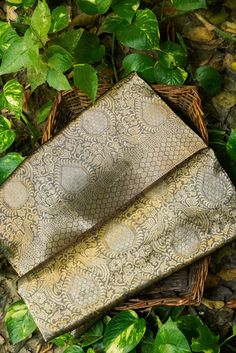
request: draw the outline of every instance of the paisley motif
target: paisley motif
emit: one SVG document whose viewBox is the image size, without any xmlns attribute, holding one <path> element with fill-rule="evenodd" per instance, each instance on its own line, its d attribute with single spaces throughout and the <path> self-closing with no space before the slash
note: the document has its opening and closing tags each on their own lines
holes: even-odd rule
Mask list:
<svg viewBox="0 0 236 353">
<path fill-rule="evenodd" d="M 84 111 L 57 135 L 41 147 L 35 154 L 31 155 L 5 183 L 0 191 L 1 242 L 6 254 L 12 254 L 7 258 L 21 276 L 68 246 L 85 232 L 108 219 L 147 188 L 192 155 L 206 147 L 203 141 L 185 124 L 177 116 L 147 84 L 136 75 L 131 75 L 120 82 L 104 95 L 91 107 Z M 34 217 L 31 217 L 28 227 L 31 231 L 31 242 L 28 236 L 24 237 L 23 220 L 30 215 L 29 207 L 34 210 Z M 24 248 L 32 255 L 19 258 Z M 12 223 L 18 231 L 12 231 Z"/>
<path fill-rule="evenodd" d="M 113 308 L 125 298 L 131 297 L 142 288 L 147 286 L 189 263 L 214 250 L 236 237 L 236 191 L 210 149 L 204 149 L 183 163 L 180 167 L 173 170 L 168 175 L 155 183 L 151 192 L 143 193 L 130 205 L 100 227 L 96 227 L 92 232 L 88 232 L 75 243 L 46 263 L 22 277 L 19 282 L 19 292 L 28 305 L 35 320 L 45 339 L 49 339 L 77 326 L 81 334 L 91 322 L 91 317 L 95 320 L 100 314 Z M 224 189 L 228 198 L 227 204 L 217 197 L 218 208 L 207 208 L 199 196 L 199 175 L 208 175 L 214 175 L 216 169 L 218 181 L 214 180 L 213 184 L 217 186 L 224 180 Z M 223 195 L 221 190 L 218 195 Z M 209 198 L 207 202 L 213 201 Z"/>
</svg>

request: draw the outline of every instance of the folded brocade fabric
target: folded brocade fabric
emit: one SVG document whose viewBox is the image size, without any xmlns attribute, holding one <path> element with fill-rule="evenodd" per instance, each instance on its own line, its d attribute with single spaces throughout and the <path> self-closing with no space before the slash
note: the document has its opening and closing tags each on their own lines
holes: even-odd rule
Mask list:
<svg viewBox="0 0 236 353">
<path fill-rule="evenodd" d="M 40 148 L 36 153 L 26 160 L 0 189 L 0 242 L 4 252 L 14 268 L 21 276 L 76 240 L 80 235 L 111 216 L 120 208 L 150 185 L 187 158 L 206 146 L 200 138 L 182 122 L 150 87 L 135 74 L 122 81 L 73 121 L 58 135 Z"/>
<path fill-rule="evenodd" d="M 0 192 L 1 202 L 1 215 L 0 236 L 2 247 L 15 268 L 22 276 L 18 284 L 18 291 L 29 307 L 35 321 L 46 340 L 79 326 L 81 333 L 97 318 L 149 285 L 221 246 L 236 237 L 236 192 L 229 179 L 218 163 L 214 154 L 191 129 L 186 126 L 149 87 L 135 74 L 119 83 L 93 106 L 85 111 L 57 136 L 26 161 L 3 186 Z"/>
</svg>

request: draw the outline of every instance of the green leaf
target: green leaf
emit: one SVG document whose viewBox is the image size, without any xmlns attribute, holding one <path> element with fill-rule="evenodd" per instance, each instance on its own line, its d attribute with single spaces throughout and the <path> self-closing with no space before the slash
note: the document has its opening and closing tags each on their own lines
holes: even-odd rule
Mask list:
<svg viewBox="0 0 236 353">
<path fill-rule="evenodd" d="M 112 318 L 106 327 L 105 331 L 104 340 L 105 353 L 127 353 L 132 351 L 138 344 L 144 335 L 146 327 L 146 323 L 144 319 L 139 319 L 138 314 L 131 310 L 121 312 Z"/>
<path fill-rule="evenodd" d="M 37 123 L 39 124 L 45 121 L 47 118 L 52 106 L 53 102 L 50 100 L 41 107 L 39 113 L 37 115 Z"/>
<path fill-rule="evenodd" d="M 38 59 L 39 55 L 39 51 L 38 47 L 27 42 L 24 38 L 20 38 L 18 41 L 14 41 L 6 51 L 4 52 L 0 69 L 0 75 L 12 73 L 14 73 L 25 67 L 32 65 L 36 64 L 35 63 Z"/>
<path fill-rule="evenodd" d="M 95 101 L 98 85 L 98 79 L 96 70 L 90 65 L 88 64 L 79 64 L 75 66 L 74 71 L 74 84 L 85 93 L 89 96 L 93 103 Z"/>
<path fill-rule="evenodd" d="M 66 71 L 71 68 L 73 60 L 72 56 L 67 50 L 62 47 L 58 45 L 51 45 L 47 50 L 46 55 L 48 59 L 48 64 L 50 68 L 58 70 L 63 72 Z"/>
<path fill-rule="evenodd" d="M 24 8 L 27 8 L 31 7 L 35 4 L 36 0 L 23 0 L 23 4 Z"/>
<path fill-rule="evenodd" d="M 170 69 L 163 66 L 158 62 L 157 62 L 154 67 L 154 73 L 157 84 L 158 83 L 170 85 L 183 85 L 188 75 L 188 73 L 184 70 L 178 67 L 172 68 Z"/>
<path fill-rule="evenodd" d="M 39 59 L 38 63 L 37 64 L 33 66 L 29 66 L 27 69 L 27 75 L 29 82 L 31 86 L 31 90 L 32 92 L 39 86 L 46 82 L 47 78 L 48 70 L 48 65 L 41 60 Z"/>
<path fill-rule="evenodd" d="M 85 334 L 81 336 L 81 345 L 82 347 L 86 347 L 93 344 L 98 341 L 103 337 L 103 324 L 102 320 L 99 320 L 96 324 L 91 327 Z"/>
<path fill-rule="evenodd" d="M 48 70 L 47 81 L 49 85 L 49 86 L 59 91 L 62 90 L 70 90 L 71 88 L 71 87 L 65 75 L 60 71 L 54 69 L 50 69 Z"/>
<path fill-rule="evenodd" d="M 79 6 L 82 11 L 89 15 L 94 15 L 98 13 L 103 14 L 107 12 L 111 4 L 112 0 L 77 0 L 77 2 Z"/>
<path fill-rule="evenodd" d="M 50 57 L 48 61 L 48 65 L 50 68 L 58 70 L 63 72 L 66 71 L 71 68 L 72 64 L 72 58 L 68 56 L 68 57 L 65 56 L 58 53 L 57 53 Z"/>
<path fill-rule="evenodd" d="M 81 347 L 76 345 L 72 345 L 72 346 L 67 347 L 65 351 L 62 353 L 84 353 L 84 351 Z"/>
<path fill-rule="evenodd" d="M 14 130 L 10 129 L 6 129 L 8 130 L 0 130 L 0 153 L 2 153 L 4 152 L 11 146 L 15 139 L 15 135 L 16 137 Z"/>
<path fill-rule="evenodd" d="M 0 116 L 0 131 L 5 130 L 11 129 L 11 124 L 9 120 L 3 116 Z"/>
<path fill-rule="evenodd" d="M 118 39 L 122 44 L 135 49 L 147 50 L 151 50 L 159 48 L 159 42 L 160 36 L 158 22 L 156 17 L 154 13 L 149 9 L 144 10 L 138 10 L 131 24 L 127 21 L 117 16 L 113 15 L 108 16 L 104 22 L 104 26 L 103 28 L 105 32 L 115 33 Z"/>
<path fill-rule="evenodd" d="M 154 345 L 154 349 L 153 353 L 161 353 L 165 352 L 172 353 L 191 353 L 191 351 L 187 340 L 183 333 L 179 330 L 175 322 L 174 322 L 169 318 L 167 322 L 161 326 L 156 336 Z"/>
<path fill-rule="evenodd" d="M 76 47 L 83 33 L 84 29 L 82 28 L 78 29 L 73 29 L 66 32 L 64 32 L 58 35 L 57 37 L 54 41 L 54 43 L 62 47 L 67 50 L 70 54 L 73 54 Z"/>
<path fill-rule="evenodd" d="M 7 102 L 8 108 L 10 112 L 14 112 L 16 115 L 20 116 L 22 112 L 23 96 L 23 89 L 21 85 L 17 80 L 14 79 L 9 81 L 4 85 L 3 89 L 3 93 L 5 98 Z"/>
<path fill-rule="evenodd" d="M 95 34 L 84 31 L 75 49 L 74 54 L 75 59 L 76 63 L 85 63 L 92 64 L 98 62 L 104 57 L 105 53 L 105 48 L 102 44 L 101 46 L 98 36 Z"/>
<path fill-rule="evenodd" d="M 58 6 L 52 11 L 51 18 L 51 27 L 50 32 L 56 32 L 60 31 L 68 26 L 69 22 L 69 16 L 68 9 L 64 6 Z"/>
<path fill-rule="evenodd" d="M 182 11 L 190 11 L 195 10 L 201 8 L 207 8 L 206 0 L 172 0 L 172 3 L 175 8 Z"/>
<path fill-rule="evenodd" d="M 170 41 L 166 41 L 162 46 L 162 51 L 159 52 L 159 61 L 161 65 L 166 67 L 167 68 L 173 68 L 173 66 L 184 67 L 186 66 L 187 62 L 187 55 L 183 48 L 178 44 Z"/>
<path fill-rule="evenodd" d="M 140 342 L 138 347 L 140 347 L 140 353 L 152 353 L 154 348 L 154 342 L 153 333 L 148 327 L 147 329 L 144 336 Z"/>
<path fill-rule="evenodd" d="M 139 0 L 114 0 L 112 3 L 112 8 L 115 14 L 122 18 L 126 19 L 130 24 L 132 20 L 138 8 L 139 8 L 140 2 Z"/>
<path fill-rule="evenodd" d="M 193 352 L 215 353 L 219 353 L 220 351 L 220 347 L 218 343 L 219 339 L 219 336 L 214 335 L 210 329 L 205 325 L 199 325 L 197 328 L 199 334 L 199 338 L 193 338 L 192 341 L 191 348 Z"/>
<path fill-rule="evenodd" d="M 15 30 L 7 23 L 2 21 L 0 21 L 0 57 L 2 57 L 3 53 L 9 48 L 12 43 L 20 39 L 19 38 L 19 37 Z"/>
<path fill-rule="evenodd" d="M 23 0 L 10 0 L 6 1 L 8 4 L 17 6 L 21 5 Z"/>
<path fill-rule="evenodd" d="M 148 82 L 152 83 L 155 82 L 154 73 L 154 66 L 155 62 L 153 58 L 147 55 L 139 53 L 135 54 L 130 54 L 125 57 L 122 64 L 125 70 L 125 74 L 127 75 L 132 72 L 137 72 L 142 78 Z"/>
<path fill-rule="evenodd" d="M 44 44 L 46 43 L 48 39 L 47 35 L 50 29 L 51 25 L 51 15 L 50 10 L 45 0 L 38 0 L 38 3 L 35 9 L 31 19 L 31 27 L 33 31 L 34 31 L 42 43 Z"/>
<path fill-rule="evenodd" d="M 61 335 L 57 337 L 50 341 L 53 343 L 57 346 L 60 347 L 62 347 L 69 342 L 73 343 L 72 342 L 74 341 L 74 338 L 71 333 L 68 333 Z"/>
<path fill-rule="evenodd" d="M 228 154 L 233 161 L 236 162 L 236 129 L 232 129 L 232 130 L 228 139 L 227 144 L 226 142 L 226 147 Z"/>
<path fill-rule="evenodd" d="M 209 65 L 205 65 L 201 66 L 197 69 L 195 74 L 195 78 L 200 85 L 209 96 L 214 96 L 220 93 L 222 84 L 222 78 L 218 71 L 214 68 Z"/>
<path fill-rule="evenodd" d="M 15 344 L 29 337 L 33 333 L 36 328 L 36 326 L 31 315 L 27 306 L 23 301 L 19 301 L 9 306 L 5 319 L 6 326 L 11 340 L 12 344 Z M 0 160 L 0 174 L 1 172 L 1 162 Z M 15 153 L 14 157 L 17 157 Z M 11 158 L 13 157 L 12 153 Z M 4 158 L 8 156 L 2 157 Z M 18 160 L 19 162 L 19 155 Z"/>
<path fill-rule="evenodd" d="M 198 333 L 197 327 L 203 324 L 199 317 L 194 315 L 184 315 L 180 316 L 176 322 L 176 323 L 178 327 L 182 332 L 188 340 L 190 342 L 193 337 L 196 338 L 199 336 Z"/>
<path fill-rule="evenodd" d="M 125 20 L 117 16 L 113 15 L 108 16 L 104 22 L 104 31 L 116 34 L 118 40 L 124 45 L 128 46 L 132 48 L 137 49 L 149 50 L 158 48 L 159 42 L 159 29 L 157 20 L 154 13 L 151 10 L 148 9 L 144 10 L 138 10 L 134 19 L 132 23 L 130 24 Z"/>
<path fill-rule="evenodd" d="M 0 158 L 0 185 L 7 179 L 18 166 L 22 163 L 25 158 L 23 157 L 18 153 L 14 152 L 7 153 L 4 157 Z"/>
</svg>

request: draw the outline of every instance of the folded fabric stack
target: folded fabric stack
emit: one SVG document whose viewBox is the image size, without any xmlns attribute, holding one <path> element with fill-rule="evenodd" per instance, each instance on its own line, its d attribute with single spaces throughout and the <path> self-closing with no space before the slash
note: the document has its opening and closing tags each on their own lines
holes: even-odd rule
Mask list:
<svg viewBox="0 0 236 353">
<path fill-rule="evenodd" d="M 0 235 L 1 247 L 20 277 L 18 291 L 29 307 L 35 321 L 46 340 L 77 327 L 83 332 L 97 318 L 144 288 L 233 239 L 236 235 L 236 191 L 212 152 L 205 144 L 161 99 L 147 84 L 136 75 L 132 75 L 117 84 L 91 107 L 84 111 L 63 130 L 24 162 L 0 189 L 1 213 Z"/>
</svg>

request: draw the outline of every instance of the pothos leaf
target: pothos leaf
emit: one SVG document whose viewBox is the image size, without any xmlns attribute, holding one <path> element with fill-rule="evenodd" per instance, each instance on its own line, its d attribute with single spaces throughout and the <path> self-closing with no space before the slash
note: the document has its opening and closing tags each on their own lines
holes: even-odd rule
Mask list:
<svg viewBox="0 0 236 353">
<path fill-rule="evenodd" d="M 142 78 L 148 82 L 152 83 L 155 82 L 154 73 L 154 68 L 155 60 L 151 57 L 147 55 L 140 53 L 133 53 L 135 54 L 130 54 L 125 57 L 122 64 L 125 70 L 125 74 L 129 74 L 131 72 L 137 72 Z"/>
<path fill-rule="evenodd" d="M 50 31 L 52 32 L 56 32 L 60 31 L 68 26 L 69 20 L 69 14 L 67 8 L 64 6 L 58 6 L 52 11 L 51 18 L 51 27 Z"/>
<path fill-rule="evenodd" d="M 0 130 L 0 153 L 2 153 L 4 152 L 11 146 L 15 139 L 15 131 L 11 129 L 6 129 L 4 130 Z"/>
<path fill-rule="evenodd" d="M 51 25 L 51 15 L 50 10 L 45 0 L 38 0 L 38 3 L 35 9 L 31 19 L 31 27 L 33 31 L 34 31 L 42 43 L 44 44 L 46 43 L 48 38 L 47 35 L 50 29 Z"/>
<path fill-rule="evenodd" d="M 193 338 L 192 341 L 191 348 L 193 352 L 215 353 L 219 353 L 220 351 L 220 347 L 218 343 L 219 339 L 219 336 L 214 335 L 210 329 L 205 325 L 199 325 L 197 328 L 199 334 L 199 338 Z"/>
<path fill-rule="evenodd" d="M 115 33 L 119 41 L 123 44 L 127 46 L 135 49 L 148 50 L 157 49 L 159 46 L 159 42 L 160 36 L 158 22 L 156 17 L 154 13 L 149 9 L 143 10 L 138 10 L 131 24 L 127 21 L 117 16 L 111 15 L 106 18 L 103 28 L 105 32 Z"/>
<path fill-rule="evenodd" d="M 161 352 L 177 353 L 181 352 L 182 353 L 191 353 L 191 351 L 187 340 L 183 333 L 179 330 L 175 322 L 174 322 L 169 318 L 167 322 L 161 326 L 156 336 L 154 345 L 154 349 L 153 353 L 163 353 Z"/>
<path fill-rule="evenodd" d="M 84 353 L 84 351 L 80 346 L 74 345 L 70 345 L 72 346 L 67 347 L 65 351 L 62 353 Z"/>
<path fill-rule="evenodd" d="M 168 68 L 167 68 L 161 64 L 162 63 L 157 62 L 154 67 L 154 73 L 157 84 L 158 83 L 170 85 L 182 85 L 185 81 L 188 75 L 188 73 L 184 70 L 178 67 Z"/>
<path fill-rule="evenodd" d="M 159 62 L 164 66 L 168 68 L 172 68 L 174 66 L 182 67 L 183 69 L 187 63 L 187 55 L 184 49 L 178 44 L 170 41 L 165 41 L 167 42 L 164 42 L 161 48 L 162 50 L 159 54 Z"/>
<path fill-rule="evenodd" d="M 26 305 L 23 301 L 19 301 L 9 306 L 7 313 L 5 317 L 6 326 L 12 343 L 15 344 L 27 338 L 33 333 L 36 328 L 36 326 L 28 309 Z M 4 157 L 3 156 L 5 164 L 11 162 L 19 162 L 20 160 L 19 155 L 15 154 L 9 154 Z M 0 174 L 2 167 L 2 160 L 0 160 Z"/>
<path fill-rule="evenodd" d="M 120 17 L 126 19 L 130 24 L 132 20 L 138 8 L 139 8 L 140 2 L 139 0 L 114 0 L 112 3 L 112 8 L 115 14 L 116 14 Z"/>
<path fill-rule="evenodd" d="M 221 91 L 222 79 L 220 73 L 214 68 L 209 65 L 204 65 L 202 66 L 201 66 L 196 70 L 195 77 L 198 82 L 202 87 L 207 94 L 211 96 L 215 96 L 217 94 Z"/>
<path fill-rule="evenodd" d="M 14 79 L 9 81 L 4 85 L 3 89 L 3 93 L 6 100 L 8 109 L 12 112 L 13 112 L 17 115 L 20 116 L 22 112 L 23 98 L 23 89 L 21 85 L 17 80 Z"/>
<path fill-rule="evenodd" d="M 139 319 L 138 315 L 133 310 L 128 310 L 120 313 L 112 318 L 106 327 L 104 337 L 104 345 L 106 353 L 127 353 L 134 349 L 138 344 L 142 338 L 145 332 L 146 328 L 146 323 L 144 319 Z"/>
<path fill-rule="evenodd" d="M 107 12 L 111 4 L 112 0 L 77 0 L 79 6 L 82 11 L 89 15 L 94 15 L 98 13 L 103 14 Z"/>
<path fill-rule="evenodd" d="M 98 85 L 98 79 L 96 70 L 90 65 L 88 64 L 77 64 L 79 65 L 75 65 L 74 72 L 74 84 L 89 96 L 93 103 L 95 101 Z"/>
<path fill-rule="evenodd" d="M 47 80 L 49 86 L 59 91 L 62 90 L 70 90 L 71 88 L 71 87 L 66 77 L 61 71 L 54 69 L 50 68 L 48 71 Z"/>
</svg>

